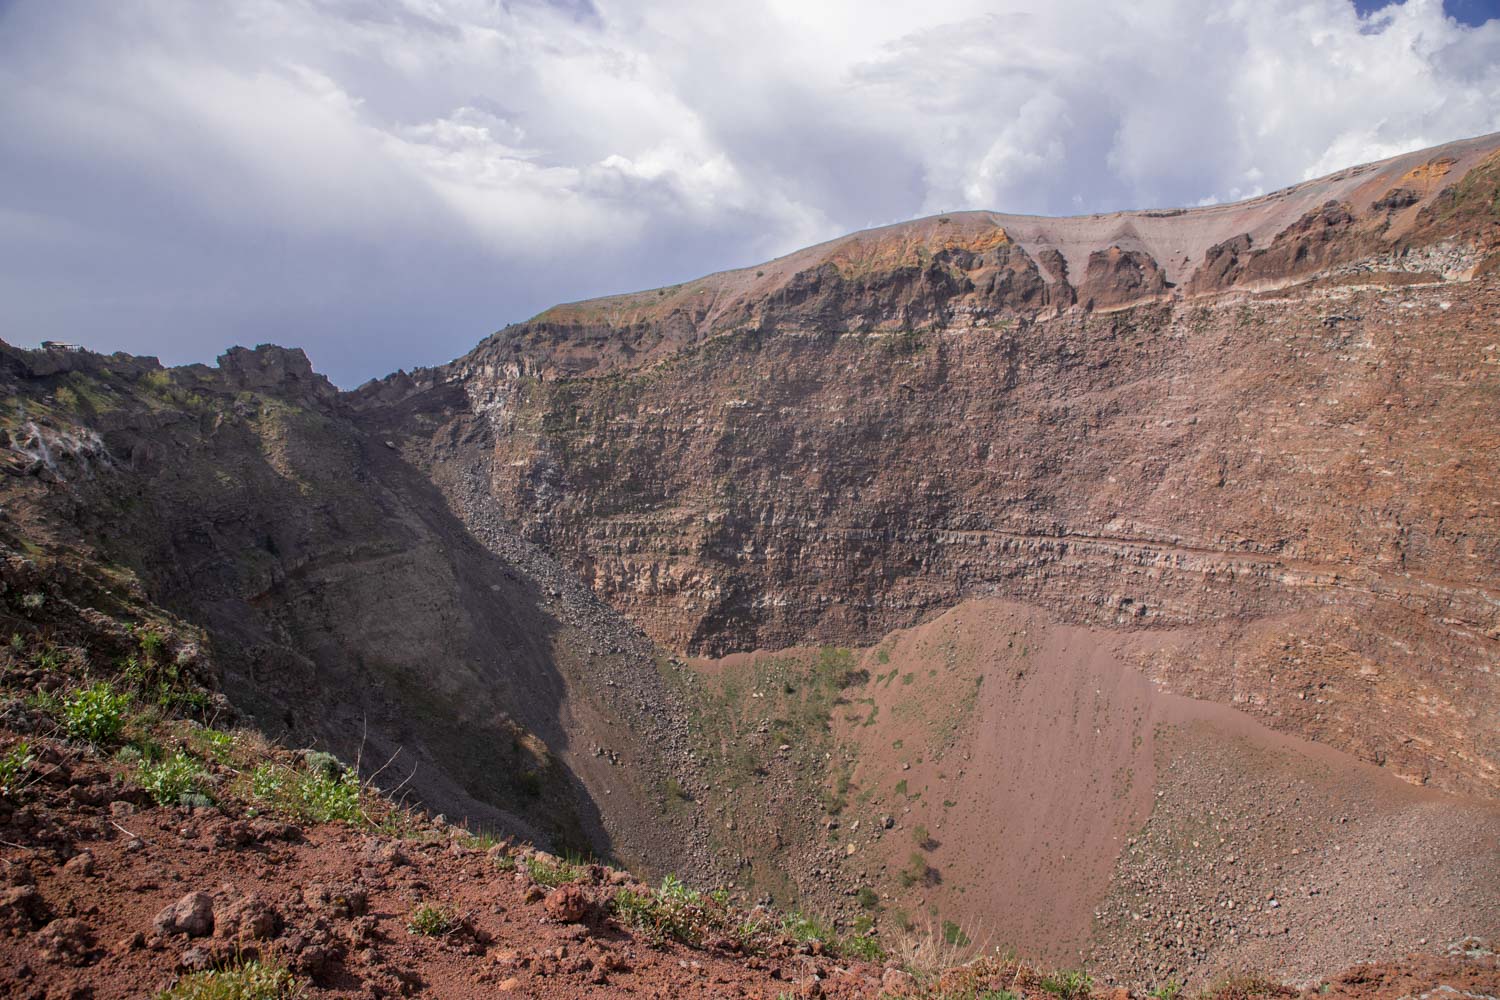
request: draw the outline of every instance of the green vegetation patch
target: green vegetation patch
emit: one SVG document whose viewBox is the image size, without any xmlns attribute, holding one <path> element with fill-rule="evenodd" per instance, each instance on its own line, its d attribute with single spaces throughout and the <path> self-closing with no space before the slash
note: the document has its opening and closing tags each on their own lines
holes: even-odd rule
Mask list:
<svg viewBox="0 0 1500 1000">
<path fill-rule="evenodd" d="M 62 702 L 62 726 L 69 737 L 102 746 L 115 742 L 122 732 L 131 698 L 128 693 L 117 692 L 109 681 L 100 680 L 67 696 Z"/>
<path fill-rule="evenodd" d="M 1083 1000 L 1090 995 L 1093 985 L 1092 977 L 1080 970 L 1059 970 L 1042 977 L 1039 984 L 1041 989 L 1058 997 L 1062 1000 Z"/>
<path fill-rule="evenodd" d="M 20 793 L 30 781 L 37 757 L 32 751 L 29 743 L 23 740 L 19 742 L 4 754 L 0 756 L 0 796 L 13 797 Z"/>
<path fill-rule="evenodd" d="M 299 1000 L 307 995 L 305 989 L 285 967 L 266 960 L 240 962 L 218 970 L 195 973 L 182 977 L 173 987 L 157 995 L 157 1000 Z"/>
<path fill-rule="evenodd" d="M 414 935 L 434 937 L 446 935 L 459 925 L 458 917 L 450 908 L 423 904 L 414 909 L 408 920 L 407 928 Z"/>
<path fill-rule="evenodd" d="M 250 778 L 250 796 L 264 807 L 292 816 L 304 822 L 340 822 L 359 825 L 365 819 L 362 807 L 362 789 L 356 774 L 339 766 L 338 773 L 330 773 L 327 768 L 299 769 L 269 762 L 256 767 Z"/>
<path fill-rule="evenodd" d="M 182 749 L 160 761 L 143 761 L 137 768 L 135 780 L 159 805 L 188 807 L 212 805 L 213 801 L 209 793 L 208 776 L 201 763 Z"/>
</svg>

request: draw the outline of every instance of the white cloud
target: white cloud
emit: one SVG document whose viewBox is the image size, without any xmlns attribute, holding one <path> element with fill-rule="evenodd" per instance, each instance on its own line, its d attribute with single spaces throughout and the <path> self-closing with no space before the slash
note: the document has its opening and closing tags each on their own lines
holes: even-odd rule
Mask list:
<svg viewBox="0 0 1500 1000">
<path fill-rule="evenodd" d="M 73 0 L 18 0 L 0 14 L 0 217 L 33 220 L 0 231 L 0 335 L 22 340 L 53 336 L 191 359 L 216 354 L 227 338 L 300 340 L 345 383 L 399 365 L 446 360 L 491 328 L 560 299 L 662 283 L 758 259 L 854 228 L 960 207 L 1053 213 L 1230 200 L 1398 151 L 1500 128 L 1500 21 L 1469 29 L 1443 17 L 1440 0 L 1409 0 L 1362 21 L 1347 0 L 1144 0 L 1134 3 L 842 0 L 707 4 L 686 1 L 248 0 L 220 6 L 172 0 L 111 4 Z M 36 250 L 35 232 L 67 232 Z"/>
</svg>

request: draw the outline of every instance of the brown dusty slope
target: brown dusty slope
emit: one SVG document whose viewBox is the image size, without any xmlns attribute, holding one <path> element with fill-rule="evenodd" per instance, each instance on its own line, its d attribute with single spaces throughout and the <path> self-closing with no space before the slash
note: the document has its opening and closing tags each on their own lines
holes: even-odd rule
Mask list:
<svg viewBox="0 0 1500 1000">
<path fill-rule="evenodd" d="M 715 821 L 724 852 L 750 859 L 741 872 L 748 883 L 771 867 L 792 873 L 798 895 L 878 917 L 882 925 L 956 925 L 971 940 L 1065 963 L 1080 961 L 1133 982 L 1161 982 L 1173 977 L 1198 985 L 1232 972 L 1272 968 L 1309 980 L 1348 964 L 1500 927 L 1500 807 L 1410 786 L 1381 769 L 1324 746 L 1275 732 L 1232 708 L 1163 693 L 1131 664 L 1194 646 L 1203 638 L 1186 631 L 1121 633 L 1060 624 L 1037 610 L 994 600 L 971 602 L 841 661 L 831 736 L 821 743 L 812 725 L 785 736 L 776 720 L 792 718 L 807 699 L 785 691 L 815 683 L 816 667 L 784 676 L 765 672 L 766 662 L 830 662 L 828 650 L 742 655 L 698 666 L 710 691 L 722 691 L 750 677 L 765 681 L 729 700 L 752 709 L 703 728 L 720 745 L 704 749 L 717 777 L 699 804 Z M 863 886 L 879 894 L 858 906 L 851 896 Z"/>
</svg>

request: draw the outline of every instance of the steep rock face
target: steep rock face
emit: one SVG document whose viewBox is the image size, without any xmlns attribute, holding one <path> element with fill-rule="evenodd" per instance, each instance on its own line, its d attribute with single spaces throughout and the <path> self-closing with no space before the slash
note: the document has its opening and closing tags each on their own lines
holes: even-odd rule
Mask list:
<svg viewBox="0 0 1500 1000">
<path fill-rule="evenodd" d="M 388 445 L 354 428 L 335 390 L 296 349 L 232 349 L 218 366 L 164 370 L 152 360 L 2 348 L 11 473 L 0 479 L 18 553 L 33 545 L 86 565 L 112 566 L 138 582 L 142 600 L 170 609 L 212 638 L 230 702 L 288 743 L 325 746 L 390 787 L 400 785 L 437 810 L 558 846 L 676 867 L 697 863 L 689 834 L 659 823 L 655 805 L 662 776 L 685 766 L 672 755 L 681 742 L 649 642 L 585 592 L 542 553 L 499 528 L 477 536 L 455 516 L 442 494 Z M 603 742 L 634 767 L 625 772 L 594 751 Z M 605 815 L 597 804 L 611 792 L 619 803 Z"/>
<path fill-rule="evenodd" d="M 1087 269 L 1076 296 L 1086 309 L 1102 309 L 1134 303 L 1161 295 L 1169 287 L 1164 273 L 1150 255 L 1143 252 L 1112 247 L 1107 250 L 1096 251 L 1090 255 Z"/>
<path fill-rule="evenodd" d="M 655 292 L 562 307 L 492 338 L 453 365 L 361 389 L 353 401 L 374 434 L 391 434 L 464 510 L 502 518 L 569 563 L 599 594 L 671 648 L 711 654 L 816 641 L 865 642 L 979 594 L 1021 599 L 1073 620 L 1129 629 L 1214 625 L 1228 631 L 1191 666 L 1164 656 L 1142 666 L 1182 691 L 1242 703 L 1282 727 L 1386 763 L 1410 779 L 1495 795 L 1500 770 L 1493 664 L 1500 640 L 1498 467 L 1484 414 L 1493 409 L 1492 320 L 1500 292 L 1481 264 L 1497 245 L 1497 139 L 1492 136 L 1352 170 L 1234 207 L 1046 221 L 970 212 L 857 235 L 751 269 Z M 1308 688 L 1274 682 L 1320 664 L 1312 713 Z M 1420 193 L 1398 210 L 1387 196 L 1395 187 Z"/>
</svg>

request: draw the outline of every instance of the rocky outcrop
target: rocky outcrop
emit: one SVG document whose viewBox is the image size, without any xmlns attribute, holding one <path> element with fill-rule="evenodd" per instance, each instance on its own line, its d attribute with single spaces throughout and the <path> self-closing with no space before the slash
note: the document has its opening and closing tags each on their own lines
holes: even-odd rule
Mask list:
<svg viewBox="0 0 1500 1000">
<path fill-rule="evenodd" d="M 1164 274 L 1153 257 L 1143 252 L 1122 250 L 1117 246 L 1090 254 L 1086 273 L 1077 293 L 1077 300 L 1088 310 L 1110 308 L 1159 297 L 1169 287 Z"/>
</svg>

